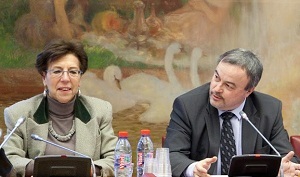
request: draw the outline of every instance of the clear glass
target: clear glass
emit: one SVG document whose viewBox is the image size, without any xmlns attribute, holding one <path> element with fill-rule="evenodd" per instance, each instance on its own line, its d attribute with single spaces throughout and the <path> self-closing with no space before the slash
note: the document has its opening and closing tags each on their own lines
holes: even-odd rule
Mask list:
<svg viewBox="0 0 300 177">
<path fill-rule="evenodd" d="M 156 159 L 155 172 L 155 176 L 158 177 L 170 177 L 172 176 L 171 169 L 170 161 L 169 156 L 169 149 L 167 148 L 157 148 L 156 151 Z"/>
<path fill-rule="evenodd" d="M 154 169 L 155 171 L 155 167 L 156 161 L 155 163 L 155 158 L 153 157 L 151 158 L 150 156 L 148 159 L 148 157 L 144 159 L 144 164 L 143 175 L 146 174 L 153 174 L 155 173 Z"/>
</svg>

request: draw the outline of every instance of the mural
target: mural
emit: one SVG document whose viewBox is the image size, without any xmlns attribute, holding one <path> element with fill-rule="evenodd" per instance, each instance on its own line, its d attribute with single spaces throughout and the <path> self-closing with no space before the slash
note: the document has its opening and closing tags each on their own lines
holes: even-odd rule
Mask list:
<svg viewBox="0 0 300 177">
<path fill-rule="evenodd" d="M 89 56 L 89 71 L 83 76 L 81 91 L 85 94 L 101 98 L 111 102 L 114 110 L 114 130 L 127 129 L 138 136 L 138 130 L 142 127 L 151 127 L 158 137 L 156 141 L 156 146 L 160 146 L 159 138 L 165 133 L 174 98 L 181 94 L 198 86 L 210 80 L 216 65 L 216 57 L 226 51 L 238 47 L 250 49 L 259 55 L 264 65 L 263 77 L 257 89 L 277 97 L 283 101 L 283 108 L 284 122 L 290 134 L 300 134 L 300 114 L 297 110 L 300 106 L 300 99 L 297 91 L 299 86 L 300 75 L 298 71 L 300 64 L 300 2 L 296 0 L 281 1 L 276 0 L 106 0 L 16 0 L 2 3 L 3 13 L 0 20 L 4 23 L 0 26 L 1 38 L 1 66 L 0 91 L 3 93 L 0 100 L 1 112 L 7 106 L 17 101 L 42 92 L 42 82 L 37 72 L 33 71 L 35 56 L 45 44 L 53 38 L 78 39 L 84 43 Z M 0 119 L 3 121 L 3 112 Z"/>
</svg>

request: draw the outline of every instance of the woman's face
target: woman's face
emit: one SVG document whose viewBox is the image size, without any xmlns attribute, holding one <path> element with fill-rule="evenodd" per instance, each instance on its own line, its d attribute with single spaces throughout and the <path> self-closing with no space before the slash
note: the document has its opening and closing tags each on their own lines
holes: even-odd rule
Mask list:
<svg viewBox="0 0 300 177">
<path fill-rule="evenodd" d="M 43 79 L 43 84 L 47 87 L 49 96 L 54 99 L 61 103 L 66 103 L 72 100 L 77 93 L 80 86 L 81 73 L 80 70 L 80 64 L 78 59 L 75 55 L 71 54 L 68 54 L 64 56 L 55 61 L 48 64 L 48 68 L 46 73 L 44 74 Z"/>
</svg>

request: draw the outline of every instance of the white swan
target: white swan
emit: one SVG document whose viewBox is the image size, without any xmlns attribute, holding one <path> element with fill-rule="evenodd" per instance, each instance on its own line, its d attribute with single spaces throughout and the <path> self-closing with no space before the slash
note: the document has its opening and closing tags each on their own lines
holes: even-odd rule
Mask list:
<svg viewBox="0 0 300 177">
<path fill-rule="evenodd" d="M 122 74 L 121 70 L 118 66 L 112 65 L 106 68 L 103 74 L 103 80 L 97 77 L 94 73 L 86 72 L 82 79 L 81 90 L 84 93 L 88 95 L 98 97 L 108 101 L 112 104 L 114 113 L 134 106 L 139 102 L 151 103 L 149 107 L 145 112 L 140 115 L 140 121 L 155 123 L 165 122 L 169 121 L 172 104 L 175 98 L 186 91 L 181 85 L 176 76 L 173 67 L 173 63 L 174 55 L 181 52 L 181 45 L 178 43 L 173 43 L 166 49 L 165 60 L 165 70 L 168 77 L 168 81 L 162 80 L 155 76 L 149 74 L 143 73 L 134 74 L 126 78 L 122 79 Z M 194 48 L 191 55 L 190 72 L 193 85 L 200 85 L 198 74 L 198 65 L 197 63 L 202 54 L 201 48 Z"/>
<path fill-rule="evenodd" d="M 174 71 L 172 63 L 173 63 L 174 58 L 174 54 L 176 54 L 180 52 L 181 50 L 181 46 L 179 43 L 175 42 L 173 44 L 172 42 L 166 50 L 165 59 L 165 70 L 170 84 L 181 89 L 185 88 L 180 84 L 180 83 Z M 198 72 L 198 63 L 200 59 L 202 56 L 202 51 L 200 47 L 194 47 L 192 50 L 190 58 L 190 73 L 189 73 L 191 81 L 193 88 L 199 87 L 201 83 L 200 80 Z"/>
<path fill-rule="evenodd" d="M 145 112 L 140 115 L 140 121 L 143 121 L 151 123 L 156 123 L 165 122 L 169 121 L 170 117 L 170 113 L 172 109 L 172 103 L 176 97 L 184 92 L 179 82 L 176 77 L 172 66 L 173 60 L 174 55 L 179 53 L 181 50 L 181 45 L 178 43 L 173 43 L 166 49 L 165 60 L 165 68 L 169 81 L 162 80 L 150 74 L 142 73 L 135 74 L 123 79 L 120 83 L 121 87 L 121 90 L 125 90 L 135 94 L 147 100 L 150 102 L 150 106 Z"/>
<path fill-rule="evenodd" d="M 103 80 L 108 84 L 114 89 L 120 90 L 120 83 L 119 83 L 123 76 L 122 77 L 122 72 L 120 68 L 118 66 L 114 65 L 111 65 L 107 67 L 106 68 L 103 73 Z"/>
<path fill-rule="evenodd" d="M 95 73 L 87 71 L 82 77 L 80 87 L 81 92 L 86 95 L 96 97 L 108 101 L 112 104 L 113 112 L 115 113 L 132 107 L 136 105 L 139 101 L 143 102 L 143 99 L 141 99 L 135 95 L 126 91 L 122 90 L 120 90 L 119 81 L 117 81 L 122 79 L 122 73 L 119 67 L 112 65 L 106 68 L 103 74 L 103 80 L 98 77 Z"/>
<path fill-rule="evenodd" d="M 167 84 L 161 84 L 161 88 L 156 92 L 155 96 L 148 98 L 150 101 L 150 106 L 145 112 L 140 115 L 140 120 L 152 123 L 168 122 L 170 118 L 170 114 L 172 110 L 172 105 L 175 98 L 188 90 L 184 89 L 178 80 L 176 76 L 172 66 L 173 60 L 174 55 L 181 51 L 181 46 L 177 43 L 172 43 L 167 49 L 165 57 L 165 68 L 169 81 Z M 190 61 L 190 75 L 192 83 L 194 88 L 200 85 L 200 81 L 198 71 L 198 62 L 202 55 L 202 50 L 197 47 L 192 50 Z"/>
<path fill-rule="evenodd" d="M 170 84 L 171 84 L 176 87 L 181 88 L 183 88 L 182 87 L 176 76 L 174 71 L 173 66 L 174 55 L 180 53 L 182 48 L 180 44 L 176 42 L 173 42 L 167 47 L 164 60 L 164 67 Z"/>
<path fill-rule="evenodd" d="M 193 49 L 191 53 L 190 62 L 190 76 L 192 84 L 193 87 L 195 88 L 199 86 L 200 86 L 201 83 L 200 78 L 198 72 L 198 63 L 200 59 L 202 56 L 202 51 L 200 47 L 197 47 L 193 48 Z"/>
<path fill-rule="evenodd" d="M 173 102 L 175 98 L 186 91 L 182 86 L 178 80 L 176 76 L 174 71 L 173 66 L 174 55 L 180 53 L 181 49 L 181 45 L 176 42 L 170 44 L 166 50 L 165 59 L 165 70 L 167 74 L 168 81 L 162 80 L 152 75 L 144 73 L 140 73 L 132 75 L 127 78 L 123 79 L 120 83 L 122 90 L 126 90 L 135 94 L 142 97 L 150 102 L 150 106 L 145 112 L 140 115 L 140 121 L 155 123 L 165 122 L 169 121 Z M 198 73 L 198 62 L 202 55 L 202 51 L 199 47 L 192 49 L 190 60 L 190 77 L 194 88 L 200 85 L 200 81 Z"/>
</svg>

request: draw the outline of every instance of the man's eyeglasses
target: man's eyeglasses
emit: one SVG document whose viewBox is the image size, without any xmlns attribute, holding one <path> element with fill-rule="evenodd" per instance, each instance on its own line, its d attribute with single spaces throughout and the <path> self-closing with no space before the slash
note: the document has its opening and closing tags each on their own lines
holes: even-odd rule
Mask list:
<svg viewBox="0 0 300 177">
<path fill-rule="evenodd" d="M 74 78 L 79 77 L 82 73 L 82 71 L 73 69 L 71 70 L 63 71 L 65 70 L 56 69 L 52 69 L 54 70 L 48 70 L 45 72 L 50 73 L 51 76 L 55 78 L 61 77 L 65 71 L 66 72 L 67 72 L 69 76 Z"/>
</svg>

